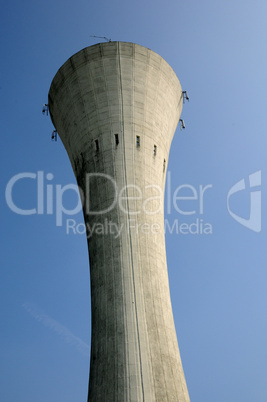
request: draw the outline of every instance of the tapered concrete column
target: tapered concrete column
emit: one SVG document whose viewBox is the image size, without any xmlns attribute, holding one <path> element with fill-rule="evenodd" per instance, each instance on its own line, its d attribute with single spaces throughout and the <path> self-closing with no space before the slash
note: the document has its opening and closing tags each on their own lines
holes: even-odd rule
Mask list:
<svg viewBox="0 0 267 402">
<path fill-rule="evenodd" d="M 165 181 L 170 146 L 182 109 L 182 91 L 179 81 L 171 67 L 158 55 L 146 48 L 132 43 L 112 42 L 88 47 L 75 54 L 60 68 L 52 82 L 49 94 L 49 109 L 52 120 L 66 149 L 84 199 L 84 218 L 88 226 L 91 288 L 92 330 L 90 374 L 88 401 L 159 401 L 185 402 L 189 399 L 178 347 L 169 292 L 165 245 L 163 205 Z"/>
</svg>

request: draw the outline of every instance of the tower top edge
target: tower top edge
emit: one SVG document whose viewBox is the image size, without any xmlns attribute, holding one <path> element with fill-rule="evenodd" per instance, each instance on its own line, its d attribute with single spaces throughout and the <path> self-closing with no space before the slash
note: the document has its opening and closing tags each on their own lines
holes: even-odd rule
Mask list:
<svg viewBox="0 0 267 402">
<path fill-rule="evenodd" d="M 111 40 L 107 42 L 99 42 L 89 46 L 87 46 L 78 51 L 71 56 L 70 57 L 70 58 L 75 56 L 77 54 L 86 50 L 102 47 L 103 48 L 107 48 L 116 45 L 116 46 L 120 44 L 121 45 L 131 46 L 145 49 L 156 54 L 158 54 L 149 48 L 142 45 L 138 44 L 134 42 L 118 41 L 113 41 Z"/>
<path fill-rule="evenodd" d="M 72 56 L 70 56 L 62 66 L 73 58 L 77 57 L 80 53 L 84 53 L 86 52 L 94 54 L 95 52 L 97 53 L 101 53 L 100 49 L 106 50 L 108 49 L 112 50 L 113 49 L 119 49 L 119 47 L 130 47 L 138 49 L 142 49 L 147 52 L 150 52 L 156 56 L 160 57 L 161 58 L 167 63 L 160 55 L 149 48 L 142 45 L 140 45 L 134 42 L 116 41 L 110 41 L 108 42 L 100 42 L 93 45 L 87 46 L 74 53 Z"/>
<path fill-rule="evenodd" d="M 150 58 L 154 59 L 154 62 L 159 64 L 161 63 L 166 66 L 169 70 L 176 78 L 179 82 L 179 80 L 175 72 L 166 60 L 160 55 L 149 48 L 132 42 L 116 41 L 111 41 L 109 42 L 101 42 L 84 48 L 75 53 L 66 60 L 58 70 L 54 77 L 53 77 L 49 91 L 49 94 L 54 81 L 63 74 L 64 76 L 64 71 L 69 70 L 69 69 L 73 70 L 77 67 L 75 66 L 103 58 L 113 58 L 119 56 L 130 58 L 134 58 L 138 53 L 139 57 L 139 60 L 146 62 L 147 59 Z"/>
</svg>

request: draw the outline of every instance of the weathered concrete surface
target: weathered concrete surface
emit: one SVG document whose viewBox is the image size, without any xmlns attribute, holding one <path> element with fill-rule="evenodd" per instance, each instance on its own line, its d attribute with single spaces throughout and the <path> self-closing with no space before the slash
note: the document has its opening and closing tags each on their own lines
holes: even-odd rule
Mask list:
<svg viewBox="0 0 267 402">
<path fill-rule="evenodd" d="M 188 394 L 178 347 L 170 299 L 165 247 L 163 208 L 159 208 L 163 198 L 169 150 L 182 108 L 182 91 L 179 81 L 171 67 L 158 55 L 148 49 L 132 43 L 112 42 L 88 47 L 71 57 L 60 69 L 52 82 L 49 94 L 49 108 L 52 120 L 67 151 L 79 185 L 85 194 L 84 214 L 86 223 L 98 229 L 88 241 L 90 261 L 92 325 L 91 357 L 88 401 L 159 401 L 189 401 Z M 115 181 L 118 192 L 122 189 L 121 197 L 115 198 L 114 185 L 110 177 Z M 108 176 L 92 176 L 87 173 L 101 173 Z M 119 236 L 115 230 L 116 224 L 122 230 Z"/>
</svg>

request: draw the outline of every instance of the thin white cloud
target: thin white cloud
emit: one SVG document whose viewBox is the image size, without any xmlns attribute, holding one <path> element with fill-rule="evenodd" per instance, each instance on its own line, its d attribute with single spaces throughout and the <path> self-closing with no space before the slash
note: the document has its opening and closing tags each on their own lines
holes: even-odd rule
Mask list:
<svg viewBox="0 0 267 402">
<path fill-rule="evenodd" d="M 84 356 L 88 358 L 90 353 L 90 349 L 89 345 L 76 336 L 64 326 L 58 322 L 47 315 L 41 312 L 35 305 L 31 303 L 25 302 L 22 306 L 25 310 L 39 322 L 45 326 L 52 330 L 57 334 L 68 344 L 76 347 L 77 350 Z"/>
</svg>

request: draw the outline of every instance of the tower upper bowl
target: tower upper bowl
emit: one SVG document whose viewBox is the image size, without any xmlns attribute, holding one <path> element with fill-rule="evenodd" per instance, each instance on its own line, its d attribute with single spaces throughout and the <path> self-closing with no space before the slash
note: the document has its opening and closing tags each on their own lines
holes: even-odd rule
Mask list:
<svg viewBox="0 0 267 402">
<path fill-rule="evenodd" d="M 52 121 L 68 152 L 71 146 L 73 153 L 79 152 L 85 141 L 111 133 L 129 132 L 144 133 L 149 137 L 160 141 L 164 139 L 165 145 L 168 149 L 179 120 L 182 108 L 182 89 L 179 81 L 174 71 L 164 59 L 156 53 L 149 49 L 133 43 L 123 42 L 104 42 L 83 49 L 68 59 L 57 72 L 51 84 L 49 92 L 49 109 Z"/>
</svg>

